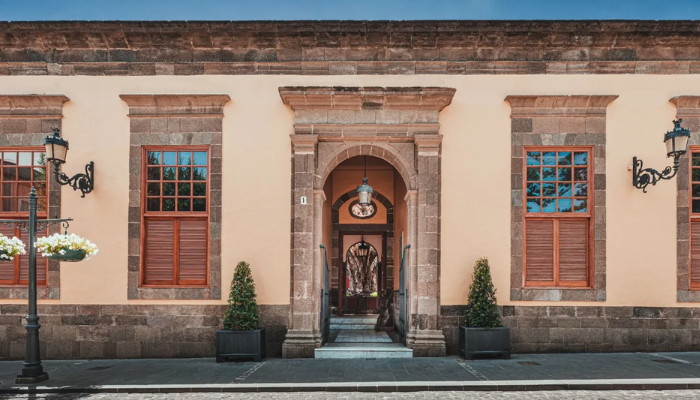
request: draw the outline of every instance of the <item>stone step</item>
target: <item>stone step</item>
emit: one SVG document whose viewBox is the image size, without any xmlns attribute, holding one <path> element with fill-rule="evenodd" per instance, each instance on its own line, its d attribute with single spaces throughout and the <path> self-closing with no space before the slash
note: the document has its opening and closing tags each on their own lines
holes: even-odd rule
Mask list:
<svg viewBox="0 0 700 400">
<path fill-rule="evenodd" d="M 315 349 L 315 358 L 320 359 L 354 359 L 377 358 L 413 358 L 413 350 L 405 347 L 401 344 L 397 343 L 329 343 L 323 347 Z"/>
<path fill-rule="evenodd" d="M 331 324 L 330 329 L 333 330 L 374 330 L 375 325 L 374 324 L 370 325 L 369 324 L 365 325 L 345 324 Z"/>
</svg>

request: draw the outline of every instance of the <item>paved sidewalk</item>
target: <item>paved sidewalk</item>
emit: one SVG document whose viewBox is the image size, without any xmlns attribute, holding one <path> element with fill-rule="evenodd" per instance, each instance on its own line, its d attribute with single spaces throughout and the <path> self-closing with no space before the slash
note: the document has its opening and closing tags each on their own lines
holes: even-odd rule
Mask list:
<svg viewBox="0 0 700 400">
<path fill-rule="evenodd" d="M 0 393 L 43 392 L 184 392 L 331 391 L 354 391 L 491 390 L 591 390 L 700 389 L 700 353 L 613 353 L 609 354 L 559 354 L 515 355 L 509 360 L 488 360 L 466 361 L 456 357 L 397 359 L 333 360 L 311 359 L 290 360 L 270 359 L 260 363 L 246 362 L 215 363 L 213 359 L 103 360 L 44 361 L 44 366 L 51 379 L 38 385 L 14 385 L 14 378 L 21 368 L 21 361 L 0 361 Z"/>
</svg>

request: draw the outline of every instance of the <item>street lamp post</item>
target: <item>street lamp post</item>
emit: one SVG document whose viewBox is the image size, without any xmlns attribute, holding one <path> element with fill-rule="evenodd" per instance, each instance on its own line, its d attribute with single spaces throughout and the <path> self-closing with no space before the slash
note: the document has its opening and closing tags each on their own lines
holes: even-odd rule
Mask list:
<svg viewBox="0 0 700 400">
<path fill-rule="evenodd" d="M 48 374 L 43 371 L 40 355 L 39 328 L 37 308 L 36 241 L 36 234 L 38 230 L 47 228 L 52 225 L 72 221 L 73 218 L 37 220 L 37 198 L 35 190 L 32 186 L 29 196 L 29 220 L 0 220 L 0 224 L 12 227 L 28 233 L 28 256 L 29 260 L 28 287 L 28 313 L 25 326 L 27 332 L 25 354 L 25 360 L 23 364 L 22 373 L 16 377 L 16 384 L 27 384 L 36 383 L 48 379 Z"/>
</svg>

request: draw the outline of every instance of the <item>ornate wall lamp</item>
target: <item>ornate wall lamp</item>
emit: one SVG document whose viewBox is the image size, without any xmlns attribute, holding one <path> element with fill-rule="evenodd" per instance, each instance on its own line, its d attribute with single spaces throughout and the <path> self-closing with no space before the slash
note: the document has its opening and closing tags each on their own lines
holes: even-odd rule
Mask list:
<svg viewBox="0 0 700 400">
<path fill-rule="evenodd" d="M 57 128 L 53 128 L 53 136 L 48 136 L 44 139 L 44 143 L 46 150 L 47 160 L 55 165 L 53 173 L 56 180 L 60 185 L 69 185 L 75 190 L 80 190 L 83 198 L 94 189 L 94 162 L 85 165 L 85 173 L 79 173 L 71 177 L 60 171 L 61 164 L 65 163 L 67 152 L 69 148 L 69 143 L 60 136 L 60 130 Z"/>
<path fill-rule="evenodd" d="M 633 157 L 633 184 L 636 188 L 641 189 L 646 193 L 646 189 L 649 184 L 654 185 L 661 180 L 670 180 L 677 174 L 680 163 L 680 157 L 687 152 L 690 135 L 690 130 L 680 126 L 682 119 L 673 120 L 674 125 L 674 129 L 666 133 L 664 137 L 664 141 L 667 151 L 667 157 L 673 157 L 674 161 L 673 166 L 668 166 L 661 172 L 651 168 L 643 169 L 643 161 Z"/>
</svg>

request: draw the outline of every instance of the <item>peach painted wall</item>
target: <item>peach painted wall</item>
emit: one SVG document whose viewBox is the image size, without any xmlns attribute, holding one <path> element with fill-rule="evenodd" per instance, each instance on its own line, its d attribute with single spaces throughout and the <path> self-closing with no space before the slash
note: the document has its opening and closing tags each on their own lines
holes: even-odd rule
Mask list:
<svg viewBox="0 0 700 400">
<path fill-rule="evenodd" d="M 232 100 L 226 105 L 223 123 L 223 175 L 222 288 L 227 288 L 237 261 L 250 261 L 261 304 L 289 304 L 290 136 L 293 131 L 293 112 L 281 103 L 278 86 L 444 86 L 457 88 L 452 104 L 440 114 L 441 132 L 444 136 L 442 160 L 442 205 L 441 304 L 464 304 L 474 260 L 486 255 L 490 260 L 500 303 L 509 305 L 510 237 L 510 109 L 503 99 L 508 95 L 539 94 L 612 94 L 620 97 L 607 108 L 607 302 L 595 305 L 680 306 L 676 301 L 676 230 L 675 181 L 661 183 L 644 194 L 631 186 L 629 167 L 633 155 L 642 158 L 646 165 L 658 168 L 668 165 L 661 136 L 669 129 L 676 110 L 667 100 L 676 95 L 697 95 L 700 90 L 700 75 L 583 75 L 457 76 L 426 75 L 420 76 L 150 76 L 146 77 L 0 76 L 0 94 L 63 94 L 71 99 L 64 107 L 64 136 L 72 143 L 66 172 L 76 173 L 91 159 L 96 162 L 96 190 L 84 199 L 68 188 L 63 188 L 63 215 L 76 218 L 71 230 L 94 240 L 101 248 L 100 254 L 89 262 L 62 265 L 61 273 L 61 299 L 55 302 L 71 304 L 168 303 L 225 303 L 226 292 L 220 301 L 130 301 L 126 300 L 129 125 L 127 105 L 119 99 L 119 94 L 180 93 L 228 94 Z M 536 302 L 535 305 L 561 305 L 586 303 Z M 7 303 L 25 303 L 20 300 L 1 300 Z"/>
</svg>

